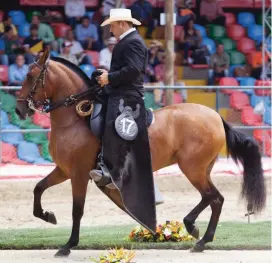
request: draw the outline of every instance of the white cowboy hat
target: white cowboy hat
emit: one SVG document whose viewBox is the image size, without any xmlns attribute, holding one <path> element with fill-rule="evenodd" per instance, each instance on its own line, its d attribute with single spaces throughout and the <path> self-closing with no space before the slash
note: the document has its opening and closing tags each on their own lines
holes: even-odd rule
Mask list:
<svg viewBox="0 0 272 263">
<path fill-rule="evenodd" d="M 102 27 L 111 24 L 112 22 L 121 21 L 126 21 L 131 22 L 136 25 L 141 25 L 141 22 L 133 18 L 132 17 L 131 10 L 129 9 L 122 8 L 119 8 L 115 9 L 111 9 L 110 12 L 110 17 L 104 21 L 101 25 Z"/>
</svg>

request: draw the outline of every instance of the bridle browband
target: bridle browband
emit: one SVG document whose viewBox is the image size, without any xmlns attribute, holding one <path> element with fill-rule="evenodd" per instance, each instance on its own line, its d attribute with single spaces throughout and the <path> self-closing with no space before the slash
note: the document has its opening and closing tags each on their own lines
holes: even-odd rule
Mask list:
<svg viewBox="0 0 272 263">
<path fill-rule="evenodd" d="M 102 90 L 101 89 L 99 85 L 97 84 L 91 87 L 90 87 L 85 91 L 75 94 L 73 94 L 59 101 L 51 103 L 47 96 L 46 92 L 44 92 L 45 96 L 45 100 L 43 102 L 39 101 L 34 101 L 33 98 L 38 88 L 38 83 L 41 83 L 43 89 L 44 89 L 45 81 L 45 77 L 47 70 L 49 62 L 49 59 L 42 68 L 36 61 L 32 64 L 34 64 L 41 70 L 39 76 L 33 80 L 34 84 L 31 90 L 28 95 L 25 99 L 18 98 L 17 101 L 21 102 L 25 102 L 27 103 L 29 108 L 40 113 L 48 113 L 62 106 L 68 107 L 78 102 L 82 99 L 88 95 L 93 95 L 94 99 L 91 103 L 95 101 L 100 102 L 98 103 L 103 103 L 103 100 L 99 97 L 98 92 Z M 42 105 L 42 109 L 37 109 Z"/>
</svg>

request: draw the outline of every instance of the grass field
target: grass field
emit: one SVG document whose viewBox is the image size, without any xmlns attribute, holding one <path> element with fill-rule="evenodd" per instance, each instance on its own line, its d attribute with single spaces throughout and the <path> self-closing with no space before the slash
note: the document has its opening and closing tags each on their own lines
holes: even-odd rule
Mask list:
<svg viewBox="0 0 272 263">
<path fill-rule="evenodd" d="M 207 249 L 227 250 L 246 249 L 271 249 L 271 222 L 264 222 L 248 224 L 242 223 L 225 222 L 218 225 L 214 241 L 207 246 Z M 124 226 L 114 226 L 81 228 L 81 231 L 79 249 L 107 249 L 111 247 L 121 247 L 137 249 L 187 249 L 191 247 L 193 243 L 191 242 L 181 242 L 177 243 L 173 242 L 159 243 L 138 243 L 129 241 L 128 236 L 134 225 L 126 225 Z M 54 229 L 10 229 L 0 230 L 0 249 L 55 249 L 67 242 L 70 235 L 70 228 L 58 228 Z M 201 222 L 197 224 L 200 226 L 201 236 L 203 236 L 207 225 L 206 223 Z"/>
</svg>

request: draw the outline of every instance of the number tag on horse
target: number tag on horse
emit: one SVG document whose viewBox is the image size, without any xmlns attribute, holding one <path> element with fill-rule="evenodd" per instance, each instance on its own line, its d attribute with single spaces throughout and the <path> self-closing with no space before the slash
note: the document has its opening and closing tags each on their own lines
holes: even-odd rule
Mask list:
<svg viewBox="0 0 272 263">
<path fill-rule="evenodd" d="M 136 137 L 138 133 L 138 128 L 136 123 L 130 111 L 129 110 L 125 110 L 116 118 L 115 123 L 115 127 L 116 131 L 120 137 L 126 140 L 134 140 Z"/>
</svg>

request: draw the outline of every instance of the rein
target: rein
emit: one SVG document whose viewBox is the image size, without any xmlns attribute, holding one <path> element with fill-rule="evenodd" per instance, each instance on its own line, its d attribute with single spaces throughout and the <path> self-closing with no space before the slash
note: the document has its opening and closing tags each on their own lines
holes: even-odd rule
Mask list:
<svg viewBox="0 0 272 263">
<path fill-rule="evenodd" d="M 48 113 L 58 108 L 63 106 L 68 107 L 73 105 L 78 102 L 82 99 L 89 95 L 97 95 L 98 92 L 101 91 L 99 84 L 97 84 L 86 90 L 76 94 L 73 94 L 61 100 L 54 102 L 51 103 L 47 96 L 46 91 L 45 94 L 45 100 L 44 102 L 38 101 L 34 101 L 33 98 L 35 94 L 38 87 L 38 83 L 41 82 L 42 84 L 42 88 L 44 88 L 45 82 L 45 76 L 46 74 L 49 61 L 42 67 L 35 61 L 34 63 L 41 71 L 38 77 L 34 79 L 34 84 L 26 99 L 22 99 L 18 98 L 17 101 L 24 102 L 28 103 L 28 107 L 34 111 L 41 113 Z M 48 117 L 54 124 L 60 127 L 65 128 L 66 128 L 74 124 L 79 118 L 78 118 L 69 125 L 67 126 L 60 126 L 53 121 L 50 117 Z M 42 106 L 41 110 L 37 108 L 41 106 L 42 104 Z M 103 101 L 98 97 L 99 102 Z M 93 119 L 97 117 L 98 115 L 91 118 Z M 91 101 L 91 105 L 93 102 L 95 101 Z"/>
</svg>

